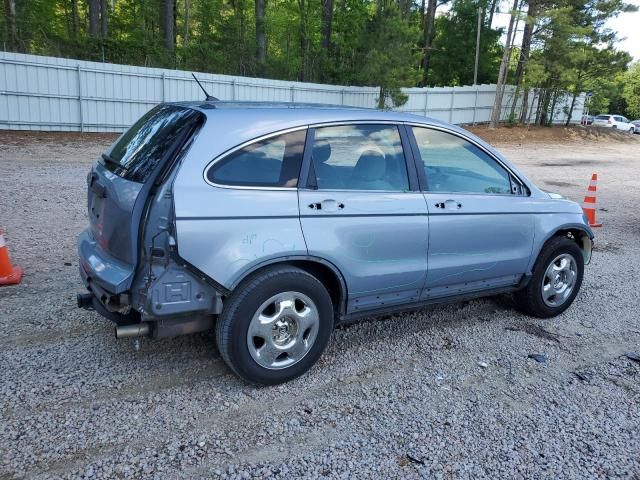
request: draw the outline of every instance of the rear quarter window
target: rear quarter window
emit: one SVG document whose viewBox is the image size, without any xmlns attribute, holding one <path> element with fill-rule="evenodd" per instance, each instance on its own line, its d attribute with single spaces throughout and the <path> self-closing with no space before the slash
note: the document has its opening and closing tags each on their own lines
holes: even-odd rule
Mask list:
<svg viewBox="0 0 640 480">
<path fill-rule="evenodd" d="M 118 139 L 107 155 L 114 161 L 105 162 L 105 167 L 121 177 L 137 182 L 144 182 L 164 158 L 173 151 L 177 144 L 186 141 L 188 137 L 203 120 L 203 115 L 194 110 L 174 105 L 164 105 L 153 108 L 142 117 Z"/>
<path fill-rule="evenodd" d="M 274 136 L 253 142 L 234 151 L 212 164 L 206 172 L 206 177 L 209 182 L 218 185 L 232 186 L 293 188 L 297 186 L 302 160 L 307 129 Z"/>
</svg>

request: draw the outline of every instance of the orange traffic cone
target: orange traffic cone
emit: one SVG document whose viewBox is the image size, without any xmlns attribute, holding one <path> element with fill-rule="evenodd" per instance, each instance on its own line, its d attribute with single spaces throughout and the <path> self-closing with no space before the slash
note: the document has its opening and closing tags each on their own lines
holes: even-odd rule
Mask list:
<svg viewBox="0 0 640 480">
<path fill-rule="evenodd" d="M 589 224 L 592 228 L 602 227 L 602 223 L 596 223 L 596 212 L 595 214 L 596 204 L 597 175 L 595 172 L 592 176 L 590 183 L 587 190 L 587 194 L 584 199 L 582 207 L 585 214 L 588 220 Z"/>
<path fill-rule="evenodd" d="M 8 255 L 8 251 L 4 239 L 4 233 L 2 229 L 0 229 L 0 286 L 5 285 L 11 285 L 20 283 L 23 273 L 22 268 L 12 265 Z"/>
</svg>

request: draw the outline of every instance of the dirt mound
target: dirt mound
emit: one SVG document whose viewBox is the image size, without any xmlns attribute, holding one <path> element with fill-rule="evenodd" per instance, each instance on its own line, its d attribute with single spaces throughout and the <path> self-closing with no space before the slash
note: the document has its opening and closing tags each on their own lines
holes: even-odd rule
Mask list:
<svg viewBox="0 0 640 480">
<path fill-rule="evenodd" d="M 538 143 L 555 144 L 571 142 L 582 143 L 586 141 L 591 142 L 640 142 L 640 135 L 634 135 L 607 128 L 576 126 L 557 126 L 549 127 L 529 126 L 525 127 L 519 126 L 510 127 L 502 126 L 492 130 L 487 125 L 465 126 L 464 128 L 492 144 L 509 144 Z M 0 131 L 0 145 L 11 146 L 19 146 L 35 142 L 51 143 L 62 146 L 80 146 L 88 142 L 110 143 L 116 140 L 120 134 L 114 133 L 47 132 L 33 131 Z"/>
<path fill-rule="evenodd" d="M 640 135 L 635 135 L 611 129 L 588 126 L 554 126 L 550 127 L 530 126 L 520 126 L 508 127 L 504 126 L 494 129 L 490 129 L 485 125 L 464 127 L 489 143 L 496 144 L 531 143 L 563 143 L 572 142 L 581 143 L 586 141 L 607 142 L 640 142 Z"/>
<path fill-rule="evenodd" d="M 119 133 L 91 133 L 69 132 L 50 132 L 34 131 L 12 130 L 0 130 L 0 145 L 8 145 L 20 146 L 26 143 L 52 143 L 56 145 L 69 146 L 77 146 L 89 143 L 98 142 L 112 142 L 119 137 Z"/>
</svg>

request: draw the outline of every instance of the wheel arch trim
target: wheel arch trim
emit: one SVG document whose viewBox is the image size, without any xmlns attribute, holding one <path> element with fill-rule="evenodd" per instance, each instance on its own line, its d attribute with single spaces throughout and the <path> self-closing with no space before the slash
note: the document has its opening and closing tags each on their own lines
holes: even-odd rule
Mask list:
<svg viewBox="0 0 640 480">
<path fill-rule="evenodd" d="M 530 262 L 528 268 L 528 273 L 530 274 L 544 246 L 550 239 L 566 232 L 571 232 L 576 231 L 580 233 L 580 239 L 574 239 L 582 251 L 585 265 L 589 264 L 592 252 L 594 235 L 591 229 L 586 225 L 582 223 L 568 223 L 560 225 L 549 231 L 546 235 L 537 245 L 532 253 Z"/>
<path fill-rule="evenodd" d="M 257 271 L 268 266 L 280 264 L 284 264 L 301 261 L 315 263 L 331 270 L 338 281 L 340 292 L 340 299 L 338 307 L 335 313 L 341 317 L 345 314 L 346 308 L 348 290 L 345 277 L 336 265 L 324 258 L 311 255 L 291 255 L 272 258 L 251 266 L 251 268 L 239 272 L 231 283 L 228 288 L 231 291 L 235 290 L 242 281 Z"/>
</svg>

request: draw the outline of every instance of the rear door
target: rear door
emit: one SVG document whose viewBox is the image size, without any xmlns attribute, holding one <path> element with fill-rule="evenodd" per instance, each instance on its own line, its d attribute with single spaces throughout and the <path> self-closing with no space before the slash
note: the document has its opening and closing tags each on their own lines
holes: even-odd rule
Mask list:
<svg viewBox="0 0 640 480">
<path fill-rule="evenodd" d="M 290 256 L 305 256 L 307 252 L 300 224 L 297 189 L 307 131 L 306 126 L 269 134 L 239 145 L 212 159 L 203 176 L 199 169 L 184 168 L 179 171 L 174 184 L 177 239 L 179 256 L 228 289 L 233 289 L 247 273 L 272 261 Z M 198 142 L 189 155 L 207 158 L 211 148 L 204 142 Z"/>
<path fill-rule="evenodd" d="M 309 254 L 330 261 L 343 273 L 348 289 L 348 313 L 417 301 L 426 276 L 428 231 L 426 202 L 418 189 L 415 168 L 407 170 L 405 150 L 410 151 L 402 128 L 394 124 L 350 124 L 319 127 L 311 130 L 305 160 L 309 165 L 309 179 L 299 191 L 300 218 Z"/>
<path fill-rule="evenodd" d="M 454 133 L 437 129 L 416 126 L 409 129 L 413 134 L 414 147 L 426 201 L 429 209 L 429 247 L 428 260 L 429 268 L 423 294 L 425 299 L 466 293 L 516 284 L 526 271 L 533 246 L 534 220 L 532 213 L 535 207 L 527 195 L 526 188 L 498 161 L 477 145 Z"/>
<path fill-rule="evenodd" d="M 91 227 L 80 236 L 79 248 L 82 266 L 91 279 L 112 293 L 121 293 L 129 288 L 137 262 L 139 228 L 147 197 L 153 185 L 202 120 L 201 114 L 193 110 L 173 105 L 159 105 L 146 114 L 118 139 L 91 171 L 88 177 L 88 214 Z"/>
</svg>

